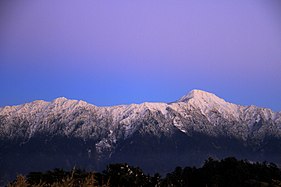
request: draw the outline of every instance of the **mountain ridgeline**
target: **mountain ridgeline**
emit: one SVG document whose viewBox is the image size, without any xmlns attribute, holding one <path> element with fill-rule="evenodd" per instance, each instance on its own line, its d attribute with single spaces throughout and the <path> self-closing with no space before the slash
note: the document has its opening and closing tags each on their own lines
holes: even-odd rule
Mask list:
<svg viewBox="0 0 281 187">
<path fill-rule="evenodd" d="M 177 166 L 200 166 L 209 157 L 220 159 L 230 156 L 234 156 L 240 159 L 247 159 L 253 161 L 266 161 L 281 164 L 281 113 L 268 109 L 251 106 L 241 106 L 227 102 L 213 94 L 198 90 L 194 90 L 175 102 L 169 103 L 147 103 L 115 106 L 109 107 L 98 107 L 83 101 L 71 100 L 64 98 L 58 98 L 50 102 L 38 101 L 16 106 L 7 106 L 0 109 L 0 175 L 3 180 L 18 173 L 27 173 L 31 171 L 44 171 L 55 168 L 71 169 L 75 166 L 84 169 L 100 171 L 109 163 L 120 163 L 125 162 L 135 166 L 140 166 L 146 172 L 153 173 L 157 172 L 166 173 L 171 171 Z"/>
</svg>

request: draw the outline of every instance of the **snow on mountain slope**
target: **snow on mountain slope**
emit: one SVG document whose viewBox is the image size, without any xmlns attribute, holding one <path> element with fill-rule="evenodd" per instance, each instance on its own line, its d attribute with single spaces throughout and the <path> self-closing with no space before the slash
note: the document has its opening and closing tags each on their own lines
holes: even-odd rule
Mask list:
<svg viewBox="0 0 281 187">
<path fill-rule="evenodd" d="M 199 90 L 192 90 L 190 93 L 178 100 L 180 102 L 186 102 L 192 107 L 195 109 L 199 109 L 202 113 L 207 115 L 209 114 L 213 111 L 219 112 L 221 115 L 222 113 L 224 117 L 233 117 L 236 119 L 238 119 L 241 113 L 240 109 L 242 108 L 238 105 L 237 105 L 227 102 L 224 100 L 211 93 L 206 92 Z"/>
<path fill-rule="evenodd" d="M 169 104 L 165 103 L 147 103 L 115 106 L 109 107 L 98 107 L 87 103 L 83 101 L 71 100 L 64 98 L 58 98 L 50 102 L 38 101 L 16 106 L 7 106 L 0 109 L 0 138 L 13 139 L 21 138 L 27 141 L 34 136 L 42 134 L 47 134 L 52 136 L 57 135 L 87 139 L 92 139 L 96 141 L 96 148 L 98 152 L 108 152 L 112 151 L 119 140 L 123 140 L 129 137 L 136 132 L 151 133 L 158 136 L 171 133 L 177 129 L 189 136 L 193 132 L 198 132 L 213 136 L 229 136 L 244 140 L 254 138 L 260 141 L 266 136 L 269 135 L 281 137 L 281 115 L 270 110 L 253 106 L 240 106 L 227 102 L 213 94 L 198 90 L 194 90 L 189 93 L 177 101 Z"/>
</svg>

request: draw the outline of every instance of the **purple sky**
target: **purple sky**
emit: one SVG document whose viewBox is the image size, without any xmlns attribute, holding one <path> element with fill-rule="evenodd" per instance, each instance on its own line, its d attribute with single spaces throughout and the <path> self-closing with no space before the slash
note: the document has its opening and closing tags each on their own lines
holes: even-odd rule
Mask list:
<svg viewBox="0 0 281 187">
<path fill-rule="evenodd" d="M 87 0 L 83 1 L 73 0 L 25 0 L 0 0 L 0 106 L 20 104 L 38 99 L 49 100 L 62 96 L 72 99 L 80 99 L 96 105 L 110 105 L 134 103 L 140 103 L 146 101 L 170 102 L 176 100 L 193 89 L 200 89 L 214 93 L 228 101 L 243 105 L 254 105 L 271 108 L 276 111 L 281 111 L 281 0 L 234 0 L 230 1 L 218 0 L 211 1 L 207 0 L 126 0 Z"/>
</svg>

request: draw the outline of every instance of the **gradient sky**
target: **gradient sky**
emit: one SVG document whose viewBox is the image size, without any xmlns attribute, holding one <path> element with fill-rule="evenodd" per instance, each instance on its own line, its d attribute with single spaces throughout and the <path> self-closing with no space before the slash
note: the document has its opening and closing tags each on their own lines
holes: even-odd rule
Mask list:
<svg viewBox="0 0 281 187">
<path fill-rule="evenodd" d="M 243 105 L 254 105 L 271 108 L 276 111 L 281 111 L 281 6 L 280 0 L 161 0 L 86 0 L 82 1 L 74 0 L 1 0 L 0 5 L 0 106 L 20 104 L 40 99 L 49 101 L 61 96 L 73 99 L 80 99 L 99 106 L 135 103 L 140 103 L 146 101 L 159 102 L 170 102 L 176 100 L 193 89 L 200 89 L 214 93 L 228 101 Z"/>
</svg>

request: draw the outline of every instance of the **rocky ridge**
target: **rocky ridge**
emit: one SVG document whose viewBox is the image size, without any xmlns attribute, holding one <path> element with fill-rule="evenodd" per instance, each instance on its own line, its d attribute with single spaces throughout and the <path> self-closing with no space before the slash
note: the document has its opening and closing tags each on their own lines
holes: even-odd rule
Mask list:
<svg viewBox="0 0 281 187">
<path fill-rule="evenodd" d="M 150 172 L 159 171 L 164 173 L 178 165 L 197 165 L 203 162 L 209 156 L 220 158 L 228 156 L 235 156 L 239 158 L 262 161 L 266 160 L 281 164 L 281 113 L 265 108 L 261 108 L 254 106 L 242 106 L 227 102 L 213 94 L 199 90 L 193 90 L 175 102 L 167 103 L 148 103 L 123 105 L 108 107 L 99 107 L 82 101 L 66 99 L 62 97 L 49 102 L 40 100 L 16 106 L 8 106 L 0 108 L 0 165 L 5 170 L 0 170 L 2 176 L 13 174 L 23 168 L 27 168 L 23 172 L 46 169 L 51 169 L 55 167 L 66 167 L 70 168 L 74 165 L 90 169 L 101 169 L 104 165 L 114 162 L 125 162 L 142 167 L 146 171 Z"/>
</svg>

